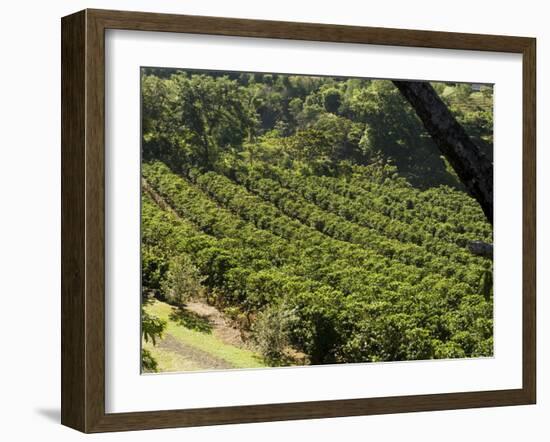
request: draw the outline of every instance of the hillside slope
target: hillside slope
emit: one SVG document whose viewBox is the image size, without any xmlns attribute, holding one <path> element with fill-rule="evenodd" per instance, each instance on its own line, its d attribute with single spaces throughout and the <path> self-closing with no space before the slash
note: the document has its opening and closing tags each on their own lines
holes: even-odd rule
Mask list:
<svg viewBox="0 0 550 442">
<path fill-rule="evenodd" d="M 161 197 L 163 204 L 145 197 L 142 211 L 144 243 L 156 250 L 155 255 L 186 254 L 204 277 L 204 285 L 221 309 L 234 308 L 242 315 L 255 316 L 276 305 L 292 312 L 298 325 L 291 325 L 289 332 L 292 347 L 308 355 L 311 363 L 346 362 L 492 356 L 492 289 L 487 282 L 491 276 L 491 261 L 468 254 L 463 245 L 467 238 L 491 239 L 492 231 L 474 202 L 462 192 L 443 187 L 421 192 L 403 183 L 386 183 L 385 178 L 364 175 L 348 180 L 303 175 L 290 169 L 267 172 L 253 169 L 232 179 L 219 173 L 194 171 L 186 177 L 173 173 L 166 165 L 157 162 L 143 165 L 143 177 L 147 186 Z M 393 224 L 410 228 L 393 228 Z"/>
</svg>

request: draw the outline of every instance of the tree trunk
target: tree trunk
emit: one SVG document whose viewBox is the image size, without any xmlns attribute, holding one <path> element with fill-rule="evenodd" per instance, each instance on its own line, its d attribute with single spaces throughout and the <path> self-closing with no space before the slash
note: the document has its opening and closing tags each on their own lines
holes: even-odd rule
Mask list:
<svg viewBox="0 0 550 442">
<path fill-rule="evenodd" d="M 412 106 L 440 150 L 449 162 L 466 188 L 469 194 L 478 201 L 489 222 L 493 224 L 493 164 L 471 139 L 430 84 L 426 82 L 404 81 L 392 81 Z"/>
</svg>

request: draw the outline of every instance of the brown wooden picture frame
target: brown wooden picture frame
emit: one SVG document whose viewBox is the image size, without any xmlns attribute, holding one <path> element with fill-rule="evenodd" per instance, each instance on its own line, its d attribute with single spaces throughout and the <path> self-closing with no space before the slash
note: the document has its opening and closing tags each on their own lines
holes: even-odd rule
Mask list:
<svg viewBox="0 0 550 442">
<path fill-rule="evenodd" d="M 62 18 L 62 276 L 62 401 L 61 420 L 63 424 L 84 432 L 97 432 L 333 417 L 528 404 L 534 404 L 536 399 L 536 179 L 535 144 L 536 122 L 535 68 L 536 42 L 533 38 L 301 23 L 101 10 L 85 10 Z M 153 31 L 316 41 L 517 53 L 523 56 L 523 334 L 523 386 L 519 389 L 289 403 L 108 414 L 105 410 L 105 216 L 105 29 Z"/>
</svg>

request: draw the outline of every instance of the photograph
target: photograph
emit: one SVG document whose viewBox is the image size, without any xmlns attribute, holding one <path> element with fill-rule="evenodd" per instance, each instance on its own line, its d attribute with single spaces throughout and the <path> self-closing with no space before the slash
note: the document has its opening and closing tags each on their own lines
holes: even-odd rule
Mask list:
<svg viewBox="0 0 550 442">
<path fill-rule="evenodd" d="M 493 84 L 358 78 L 277 73 L 210 71 L 142 66 L 141 71 L 141 373 L 155 373 L 465 358 L 493 357 L 492 167 L 493 163 Z M 472 143 L 483 163 L 490 191 L 483 193 L 457 162 L 465 143 Z"/>
</svg>

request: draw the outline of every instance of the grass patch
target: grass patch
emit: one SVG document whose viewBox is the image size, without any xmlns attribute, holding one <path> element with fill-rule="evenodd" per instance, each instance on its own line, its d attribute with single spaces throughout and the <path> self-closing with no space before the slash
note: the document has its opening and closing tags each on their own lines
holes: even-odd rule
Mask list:
<svg viewBox="0 0 550 442">
<path fill-rule="evenodd" d="M 150 342 L 146 343 L 144 341 L 143 348 L 149 351 L 151 355 L 156 361 L 158 365 L 158 372 L 192 371 L 204 369 L 208 367 L 203 367 L 191 360 L 177 353 L 154 345 Z"/>
<path fill-rule="evenodd" d="M 225 343 L 221 341 L 209 331 L 202 331 L 186 328 L 186 322 L 179 320 L 178 310 L 168 304 L 156 300 L 144 308 L 147 312 L 167 321 L 165 335 L 170 335 L 181 343 L 203 351 L 217 358 L 222 359 L 235 368 L 252 368 L 267 367 L 261 356 L 249 350 L 239 348 Z M 159 371 L 180 371 L 205 369 L 210 367 L 193 366 L 193 361 L 187 360 L 185 356 L 150 345 L 145 346 L 157 361 Z"/>
<path fill-rule="evenodd" d="M 184 309 L 173 308 L 172 312 L 169 316 L 170 320 L 173 321 L 186 328 L 204 333 L 211 334 L 212 332 L 212 325 L 209 320 L 201 316 L 194 312 Z"/>
</svg>

